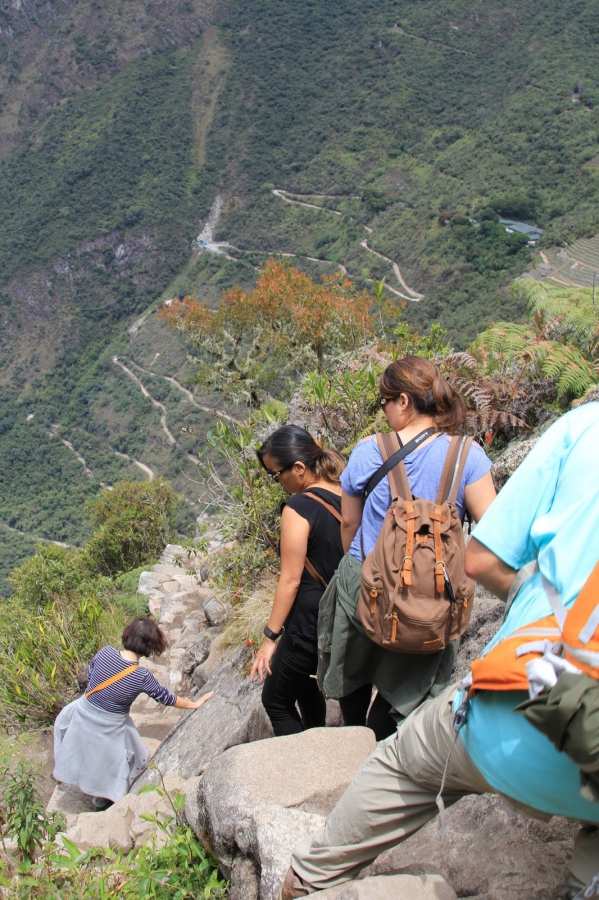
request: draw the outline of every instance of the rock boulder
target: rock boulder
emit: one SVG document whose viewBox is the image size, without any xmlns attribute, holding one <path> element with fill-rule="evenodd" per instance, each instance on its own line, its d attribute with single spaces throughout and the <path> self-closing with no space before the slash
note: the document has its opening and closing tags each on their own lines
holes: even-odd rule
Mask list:
<svg viewBox="0 0 599 900">
<path fill-rule="evenodd" d="M 402 844 L 380 856 L 363 874 L 367 875 L 394 874 L 411 871 L 416 867 L 429 873 L 440 873 L 452 886 L 459 896 L 480 900 L 545 900 L 552 897 L 556 888 L 567 877 L 573 837 L 579 824 L 556 817 L 549 822 L 528 818 L 509 808 L 501 798 L 491 795 L 473 796 L 464 798 L 447 811 L 447 832 L 441 835 L 437 818 Z"/>
<path fill-rule="evenodd" d="M 246 676 L 247 662 L 250 651 L 244 647 L 235 650 L 217 667 L 204 686 L 202 694 L 214 690 L 215 696 L 198 710 L 185 713 L 165 739 L 153 758 L 153 762 L 163 774 L 181 774 L 185 779 L 201 774 L 209 762 L 229 747 L 271 736 L 272 730 L 261 704 L 261 684 L 249 682 Z M 145 769 L 134 783 L 133 790 L 137 790 L 145 784 L 156 782 L 158 776 L 155 771 Z"/>
<path fill-rule="evenodd" d="M 225 867 L 231 872 L 233 900 L 257 893 L 260 900 L 270 900 L 275 897 L 288 865 L 292 850 L 299 839 L 319 828 L 347 787 L 355 773 L 375 747 L 374 734 L 367 728 L 313 729 L 296 735 L 235 747 L 222 754 L 209 765 L 199 783 L 197 822 L 190 822 L 199 835 L 208 841 Z M 248 867 L 247 859 L 254 864 Z"/>
</svg>

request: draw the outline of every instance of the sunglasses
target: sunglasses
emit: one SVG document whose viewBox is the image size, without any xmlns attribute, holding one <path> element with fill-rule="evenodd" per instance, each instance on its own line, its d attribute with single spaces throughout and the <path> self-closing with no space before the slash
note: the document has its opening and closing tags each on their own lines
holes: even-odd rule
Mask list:
<svg viewBox="0 0 599 900">
<path fill-rule="evenodd" d="M 266 468 L 265 471 L 266 475 L 273 480 L 277 480 L 281 474 L 289 470 L 293 467 L 294 463 L 286 466 L 282 468 L 277 472 L 273 472 Z"/>
<path fill-rule="evenodd" d="M 388 402 L 394 402 L 397 398 L 398 397 L 394 397 L 392 398 L 381 398 L 380 401 L 380 405 L 383 410 Z"/>
</svg>

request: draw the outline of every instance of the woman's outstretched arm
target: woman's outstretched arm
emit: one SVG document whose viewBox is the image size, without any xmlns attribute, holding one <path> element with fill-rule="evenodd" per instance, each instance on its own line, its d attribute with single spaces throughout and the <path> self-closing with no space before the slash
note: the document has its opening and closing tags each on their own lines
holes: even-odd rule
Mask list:
<svg viewBox="0 0 599 900">
<path fill-rule="evenodd" d="M 286 505 L 282 512 L 280 549 L 281 555 L 281 570 L 267 627 L 277 634 L 281 631 L 295 600 L 305 565 L 310 527 L 308 521 Z M 254 661 L 250 675 L 251 681 L 257 673 L 262 682 L 266 673 L 271 674 L 270 664 L 276 648 L 276 642 L 265 637 Z"/>
</svg>

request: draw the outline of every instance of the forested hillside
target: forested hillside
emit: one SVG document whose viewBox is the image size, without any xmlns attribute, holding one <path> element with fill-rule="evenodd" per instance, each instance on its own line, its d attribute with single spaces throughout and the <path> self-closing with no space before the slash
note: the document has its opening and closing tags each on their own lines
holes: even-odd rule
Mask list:
<svg viewBox="0 0 599 900">
<path fill-rule="evenodd" d="M 256 267 L 272 253 L 285 253 L 311 275 L 345 270 L 360 289 L 385 276 L 387 296 L 406 303 L 404 317 L 417 329 L 439 321 L 460 349 L 494 318 L 519 320 L 525 309 L 508 288 L 513 278 L 540 261 L 539 251 L 599 232 L 599 79 L 594 62 L 599 41 L 599 3 L 490 0 L 359 0 L 210 0 L 2 0 L 0 10 L 0 525 L 3 541 L 0 565 L 5 572 L 31 552 L 35 537 L 81 544 L 88 528 L 84 502 L 118 478 L 166 475 L 186 497 L 177 524 L 184 531 L 201 509 L 194 480 L 204 432 L 214 424 L 219 395 L 189 390 L 194 376 L 183 340 L 160 322 L 153 312 L 161 299 L 194 292 L 216 306 L 222 289 L 255 283 Z M 538 249 L 497 223 L 497 213 L 544 229 Z M 212 209 L 215 241 L 226 242 L 226 256 L 200 251 L 196 241 Z"/>
</svg>

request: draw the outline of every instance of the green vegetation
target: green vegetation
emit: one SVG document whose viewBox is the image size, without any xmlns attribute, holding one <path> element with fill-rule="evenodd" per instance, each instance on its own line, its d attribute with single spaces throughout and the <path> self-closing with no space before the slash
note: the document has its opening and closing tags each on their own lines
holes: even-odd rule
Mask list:
<svg viewBox="0 0 599 900">
<path fill-rule="evenodd" d="M 385 296 L 405 301 L 405 322 L 425 335 L 437 323 L 460 351 L 494 320 L 523 323 L 527 304 L 508 284 L 539 258 L 520 235 L 508 235 L 497 222 L 497 214 L 522 217 L 544 229 L 540 247 L 589 238 L 599 229 L 598 85 L 592 61 L 599 37 L 598 11 L 569 0 L 539 4 L 491 1 L 478 10 L 463 0 L 407 4 L 392 0 L 226 2 L 215 7 L 216 26 L 199 35 L 199 4 L 165 0 L 154 28 L 151 4 L 106 2 L 105 13 L 87 0 L 42 34 L 23 11 L 23 29 L 0 35 L 0 77 L 4 106 L 0 111 L 0 313 L 3 334 L 0 355 L 0 521 L 13 529 L 0 555 L 4 573 L 30 553 L 36 536 L 81 546 L 89 535 L 83 509 L 101 485 L 148 477 L 147 466 L 189 500 L 178 512 L 177 530 L 188 531 L 197 513 L 197 466 L 222 399 L 212 389 L 191 399 L 165 377 L 190 388 L 195 374 L 175 336 L 162 330 L 151 310 L 160 298 L 193 294 L 215 310 L 223 289 L 252 290 L 258 266 L 274 253 L 294 253 L 293 265 L 314 277 L 346 270 L 358 293 L 385 278 Z M 214 238 L 230 242 L 229 258 L 189 250 L 218 192 L 224 202 Z M 565 264 L 573 282 L 591 286 L 594 245 L 582 243 L 578 268 Z M 161 409 L 112 360 L 116 356 L 139 378 Z M 237 416 L 229 395 L 225 412 Z"/>
<path fill-rule="evenodd" d="M 159 555 L 174 534 L 174 516 L 178 498 L 171 486 L 161 479 L 149 483 L 129 482 L 120 482 L 111 490 L 104 490 L 93 504 L 91 509 L 94 531 L 86 546 L 85 553 L 95 571 L 112 576 L 131 570 Z"/>
<path fill-rule="evenodd" d="M 36 852 L 40 850 L 46 842 L 54 840 L 58 832 L 65 828 L 65 820 L 61 814 L 48 813 L 38 798 L 37 791 L 36 777 L 25 764 L 20 763 L 13 769 L 8 769 L 3 772 L 3 785 L 2 798 L 0 803 L 2 838 L 16 839 L 17 849 L 21 859 L 32 862 Z"/>
<path fill-rule="evenodd" d="M 4 602 L 0 633 L 0 718 L 7 726 L 31 728 L 52 724 L 59 711 L 79 694 L 78 675 L 101 646 L 117 642 L 128 617 L 145 613 L 134 593 L 140 565 L 151 563 L 162 551 L 172 532 L 178 498 L 170 485 L 159 479 L 150 483 L 120 482 L 110 491 L 104 490 L 89 507 L 94 530 L 83 549 L 41 545 L 30 559 L 13 571 L 9 580 L 14 593 Z"/>
<path fill-rule="evenodd" d="M 59 109 L 49 112 L 38 124 L 35 139 L 0 164 L 0 267 L 5 281 L 14 275 L 45 267 L 58 256 L 66 256 L 91 237 L 121 230 L 123 237 L 140 226 L 145 230 L 160 229 L 156 250 L 164 255 L 165 275 L 174 272 L 186 256 L 189 226 L 197 206 L 189 176 L 189 157 L 191 148 L 190 77 L 189 54 L 164 50 L 145 54 L 124 68 L 108 82 L 69 99 Z M 147 305 L 154 292 L 139 294 L 131 279 L 120 279 L 111 308 L 97 311 L 99 318 L 121 318 Z M 104 250 L 104 268 L 118 265 L 113 246 Z M 89 308 L 79 299 L 79 312 L 94 312 Z"/>
<path fill-rule="evenodd" d="M 117 896 L 134 900 L 149 898 L 156 900 L 194 900 L 199 897 L 209 900 L 224 900 L 227 894 L 227 883 L 220 877 L 216 860 L 199 845 L 191 829 L 182 824 L 181 815 L 186 797 L 180 793 L 171 797 L 163 788 L 157 791 L 171 802 L 173 815 L 161 814 L 151 817 L 162 840 L 155 837 L 141 847 L 125 854 L 104 848 L 81 851 L 63 835 L 61 850 L 51 843 L 64 825 L 62 817 L 47 813 L 38 798 L 35 775 L 22 767 L 6 773 L 2 799 L 0 803 L 0 832 L 2 838 L 16 837 L 20 861 L 16 864 L 9 860 L 0 862 L 0 896 L 5 900 L 34 900 L 57 896 L 64 900 L 95 900 L 99 897 Z"/>
</svg>

